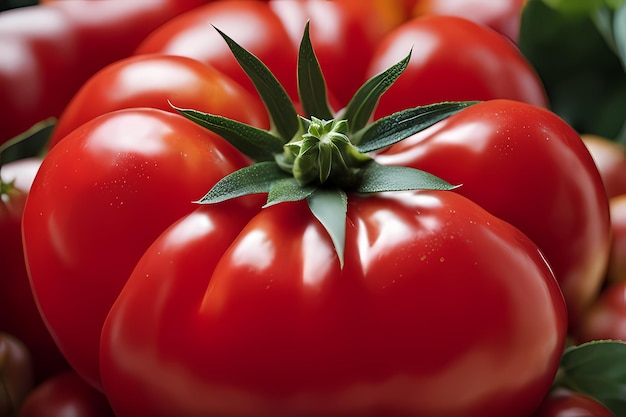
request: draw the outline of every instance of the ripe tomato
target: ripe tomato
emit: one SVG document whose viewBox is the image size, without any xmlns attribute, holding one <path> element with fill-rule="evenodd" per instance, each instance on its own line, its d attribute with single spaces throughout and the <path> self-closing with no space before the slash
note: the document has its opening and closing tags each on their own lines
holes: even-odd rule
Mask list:
<svg viewBox="0 0 626 417">
<path fill-rule="evenodd" d="M 510 222 L 536 242 L 550 263 L 563 290 L 568 306 L 571 327 L 575 327 L 583 311 L 594 301 L 603 282 L 610 249 L 610 229 L 609 206 L 601 179 L 593 160 L 577 133 L 561 119 L 547 110 L 520 102 L 504 100 L 491 100 L 473 106 L 418 134 L 387 149 L 376 158 L 383 164 L 410 166 L 428 171 L 454 184 L 462 184 L 457 191 L 476 202 L 498 217 Z"/>
<path fill-rule="evenodd" d="M 623 144 L 595 135 L 586 134 L 581 136 L 584 142 L 592 156 L 602 177 L 608 198 L 612 198 L 626 193 L 626 149 Z"/>
<path fill-rule="evenodd" d="M 621 195 L 611 198 L 609 203 L 610 207 L 612 237 L 611 252 L 609 259 L 609 264 L 607 270 L 607 277 L 608 283 L 613 283 L 626 281 L 626 193 Z"/>
<path fill-rule="evenodd" d="M 94 72 L 106 65 L 131 54 L 144 37 L 159 26 L 179 14 L 203 3 L 207 0 L 154 0 L 150 1 L 58 1 L 47 4 L 13 9 L 0 13 L 0 97 L 3 101 L 3 111 L 0 115 L 0 144 L 47 118 L 59 116 L 63 108 L 78 89 Z"/>
<path fill-rule="evenodd" d="M 108 316 L 102 334 L 101 367 L 105 391 L 118 417 L 139 415 L 336 416 L 527 416 L 536 408 L 550 386 L 560 358 L 566 331 L 566 311 L 559 288 L 537 247 L 519 231 L 455 192 L 423 192 L 364 197 L 349 195 L 345 263 L 342 270 L 328 235 L 302 201 L 269 206 L 254 216 L 232 216 L 232 205 L 204 206 L 177 222 L 156 240 L 141 258 Z"/>
<path fill-rule="evenodd" d="M 93 386 L 100 387 L 98 348 L 101 327 L 110 307 L 142 253 L 166 226 L 194 209 L 192 201 L 197 199 L 220 178 L 235 169 L 247 164 L 247 160 L 225 141 L 179 115 L 156 109 L 143 108 L 122 110 L 107 113 L 88 122 L 72 132 L 52 148 L 39 169 L 24 210 L 23 228 L 25 252 L 34 293 L 55 340 L 73 368 Z"/>
<path fill-rule="evenodd" d="M 626 281 L 622 281 L 615 283 L 611 283 L 601 294 L 591 307 L 585 314 L 580 326 L 576 330 L 576 337 L 579 342 L 582 343 L 594 340 L 604 340 L 606 339 L 626 341 Z"/>
<path fill-rule="evenodd" d="M 66 371 L 50 378 L 38 386 L 26 397 L 18 417 L 115 417 L 105 396 L 86 383 L 82 378 L 72 371 Z"/>
<path fill-rule="evenodd" d="M 12 335 L 6 333 L 0 332 L 0 416 L 11 416 L 16 415 L 27 395 L 33 387 L 34 381 L 34 374 L 32 358 L 28 349 L 19 339 Z"/>
<path fill-rule="evenodd" d="M 197 8 L 171 20 L 154 31 L 136 49 L 135 54 L 156 53 L 187 56 L 211 65 L 229 76 L 256 95 L 256 89 L 233 57 L 229 49 L 213 26 L 230 35 L 233 39 L 260 58 L 272 71 L 294 99 L 298 96 L 293 75 L 296 67 L 296 49 L 291 45 L 286 31 L 277 15 L 272 12 L 267 2 L 240 0 L 227 2 L 217 1 Z"/>
<path fill-rule="evenodd" d="M 0 252 L 2 256 L 2 279 L 0 279 L 0 332 L 13 335 L 26 345 L 32 359 L 36 383 L 55 373 L 67 369 L 68 366 L 49 333 L 41 317 L 32 293 L 23 253 L 21 227 L 22 216 L 25 202 L 33 180 L 41 163 L 41 158 L 28 158 L 4 164 L 0 172 Z"/>
<path fill-rule="evenodd" d="M 257 96 L 251 94 L 224 74 L 212 67 L 187 57 L 147 54 L 122 59 L 104 68 L 89 79 L 72 99 L 61 115 L 50 140 L 51 147 L 73 130 L 98 115 L 123 108 L 142 107 L 150 107 L 174 112 L 169 102 L 183 108 L 200 109 L 205 112 L 219 114 L 257 127 L 268 127 L 268 121 L 264 106 Z"/>
<path fill-rule="evenodd" d="M 460 17 L 448 16 L 424 16 L 409 20 L 388 33 L 379 42 L 367 72 L 368 78 L 397 62 L 412 50 L 412 56 L 407 68 L 399 79 L 381 98 L 375 117 L 386 115 L 406 108 L 449 100 L 486 100 L 499 98 L 517 100 L 542 107 L 548 107 L 546 92 L 538 76 L 516 47 L 509 41 L 486 27 Z"/>
<path fill-rule="evenodd" d="M 521 17 L 521 12 L 526 0 L 502 0 L 496 1 L 474 0 L 418 0 L 413 10 L 414 15 L 418 16 L 431 15 L 448 15 L 462 17 L 483 25 L 487 26 L 510 39 L 514 42 L 518 42 Z"/>
<path fill-rule="evenodd" d="M 542 403 L 538 410 L 531 417 L 614 417 L 612 412 L 603 405 L 592 398 L 566 389 L 556 389 L 550 393 Z"/>
</svg>

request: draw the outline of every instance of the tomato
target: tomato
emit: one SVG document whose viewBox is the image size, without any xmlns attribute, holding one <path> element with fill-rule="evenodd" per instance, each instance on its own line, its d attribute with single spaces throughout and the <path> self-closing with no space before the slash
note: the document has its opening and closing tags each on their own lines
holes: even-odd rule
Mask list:
<svg viewBox="0 0 626 417">
<path fill-rule="evenodd" d="M 581 136 L 583 140 L 594 160 L 602 177 L 608 198 L 612 198 L 626 193 L 626 149 L 623 144 L 600 136 L 587 134 Z"/>
<path fill-rule="evenodd" d="M 171 20 L 151 33 L 136 49 L 135 54 L 156 53 L 187 56 L 212 65 L 229 76 L 255 94 L 256 89 L 233 57 L 229 49 L 213 26 L 228 34 L 236 41 L 258 57 L 271 69 L 293 98 L 298 97 L 293 75 L 296 65 L 296 49 L 291 46 L 286 30 L 277 15 L 272 12 L 267 2 L 240 0 L 226 2 L 218 1 L 202 6 Z"/>
<path fill-rule="evenodd" d="M 592 398 L 566 389 L 556 389 L 550 393 L 542 403 L 538 410 L 534 413 L 532 417 L 613 417 L 613 414 L 603 405 Z"/>
<path fill-rule="evenodd" d="M 280 204 L 264 209 L 251 219 L 231 215 L 232 206 L 204 206 L 173 225 L 145 252 L 109 314 L 103 328 L 101 365 L 104 387 L 117 415 L 205 415 L 270 416 L 333 415 L 526 416 L 536 407 L 552 382 L 565 337 L 565 307 L 557 284 L 535 245 L 518 231 L 460 195 L 450 192 L 418 192 L 377 197 L 349 196 L 345 265 L 342 271 L 328 236 L 302 202 Z"/>
<path fill-rule="evenodd" d="M 412 12 L 417 16 L 430 15 L 448 15 L 462 17 L 487 26 L 510 39 L 514 42 L 518 42 L 521 17 L 521 12 L 526 0 L 505 0 L 495 1 L 473 0 L 418 0 Z"/>
<path fill-rule="evenodd" d="M 611 235 L 608 202 L 601 179 L 593 160 L 577 133 L 561 119 L 547 110 L 517 101 L 491 100 L 475 105 L 416 135 L 389 148 L 377 157 L 378 161 L 385 164 L 410 166 L 425 170 L 455 184 L 462 184 L 457 191 L 476 202 L 495 215 L 513 224 L 537 243 L 547 258 L 562 288 L 568 307 L 571 328 L 575 326 L 583 312 L 595 299 L 602 285 L 609 255 Z"/>
<path fill-rule="evenodd" d="M 611 198 L 609 202 L 610 206 L 611 222 L 612 236 L 611 253 L 609 259 L 609 264 L 607 270 L 607 279 L 609 283 L 613 283 L 617 282 L 626 281 L 626 193 L 621 195 Z"/>
<path fill-rule="evenodd" d="M 150 32 L 171 18 L 202 3 L 207 0 L 154 0 L 129 2 L 119 1 L 59 1 L 49 4 L 18 8 L 0 13 L 0 96 L 4 102 L 0 123 L 3 127 L 0 136 L 0 144 L 26 130 L 36 123 L 49 117 L 58 117 L 63 108 L 78 89 L 94 72 L 108 64 L 129 55 Z"/>
<path fill-rule="evenodd" d="M 611 283 L 602 293 L 586 313 L 579 327 L 576 332 L 576 336 L 580 343 L 595 340 L 600 340 L 609 339 L 626 341 L 626 281 L 621 281 L 616 283 Z"/>
<path fill-rule="evenodd" d="M 509 41 L 486 27 L 463 18 L 451 16 L 425 16 L 409 20 L 388 33 L 379 42 L 366 74 L 370 77 L 397 62 L 412 50 L 411 59 L 407 68 L 399 79 L 381 98 L 375 117 L 386 115 L 403 109 L 442 101 L 464 100 L 512 99 L 543 107 L 548 107 L 546 93 L 539 77 L 517 48 Z"/>
<path fill-rule="evenodd" d="M 27 348 L 19 339 L 12 335 L 0 332 L 0 415 L 9 417 L 16 414 L 21 407 L 24 400 L 27 395 L 33 387 L 34 379 L 34 374 L 32 358 Z"/>
<path fill-rule="evenodd" d="M 115 417 L 105 396 L 88 384 L 74 372 L 66 371 L 50 378 L 35 388 L 27 397 L 24 402 L 18 417 Z"/>
<path fill-rule="evenodd" d="M 0 279 L 0 332 L 11 334 L 21 340 L 28 348 L 33 364 L 36 383 L 57 372 L 67 369 L 68 366 L 50 335 L 40 315 L 31 290 L 22 247 L 21 223 L 24 206 L 30 187 L 41 162 L 41 158 L 29 158 L 4 164 L 1 169 L 0 192 L 0 252 L 2 256 L 2 279 Z"/>
<path fill-rule="evenodd" d="M 156 109 L 143 108 L 119 110 L 99 116 L 75 130 L 52 148 L 39 169 L 24 209 L 23 229 L 25 253 L 34 294 L 52 333 L 61 350 L 75 370 L 95 387 L 99 387 L 98 348 L 101 327 L 109 309 L 141 254 L 165 227 L 194 208 L 192 201 L 197 199 L 222 176 L 247 163 L 246 159 L 220 138 L 179 115 Z"/>
<path fill-rule="evenodd" d="M 341 1 L 294 0 L 270 0 L 269 5 L 273 12 L 277 14 L 289 35 L 289 40 L 296 51 L 302 36 L 302 29 L 308 20 L 311 25 L 311 38 L 315 46 L 316 54 L 324 73 L 328 87 L 337 101 L 338 108 L 345 106 L 365 79 L 365 72 L 379 38 L 388 30 L 379 16 L 372 15 L 377 11 L 375 2 L 359 2 L 359 7 L 351 6 Z M 293 80 L 293 70 L 289 75 Z"/>
<path fill-rule="evenodd" d="M 246 123 L 260 127 L 268 127 L 268 120 L 263 105 L 256 95 L 252 95 L 231 79 L 212 67 L 187 57 L 148 54 L 125 58 L 107 66 L 89 79 L 72 99 L 62 114 L 50 140 L 50 147 L 54 145 L 71 131 L 98 115 L 123 108 L 148 107 L 174 111 L 170 103 L 183 108 L 191 108 L 222 115 Z"/>
</svg>

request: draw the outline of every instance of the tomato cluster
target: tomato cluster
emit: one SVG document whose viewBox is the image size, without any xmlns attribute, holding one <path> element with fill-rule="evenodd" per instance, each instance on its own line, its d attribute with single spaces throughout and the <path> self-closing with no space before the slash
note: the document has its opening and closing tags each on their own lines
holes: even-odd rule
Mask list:
<svg viewBox="0 0 626 417">
<path fill-rule="evenodd" d="M 623 358 L 622 342 L 596 343 L 601 339 L 625 340 L 626 301 L 626 153 L 617 142 L 583 136 L 552 110 L 544 82 L 517 46 L 523 1 L 373 0 L 161 0 L 134 2 L 49 0 L 0 13 L 0 43 L 16 60 L 0 53 L 0 95 L 6 106 L 0 117 L 0 250 L 4 266 L 0 283 L 0 417 L 60 416 L 70 408 L 76 416 L 350 416 L 563 417 L 576 410 L 603 417 L 624 409 L 624 401 L 576 388 L 578 356 L 598 349 Z"/>
</svg>

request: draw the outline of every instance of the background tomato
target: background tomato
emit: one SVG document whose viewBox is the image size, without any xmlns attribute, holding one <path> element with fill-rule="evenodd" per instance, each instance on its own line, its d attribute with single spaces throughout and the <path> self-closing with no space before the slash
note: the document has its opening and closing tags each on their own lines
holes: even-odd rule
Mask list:
<svg viewBox="0 0 626 417">
<path fill-rule="evenodd" d="M 34 383 L 34 373 L 32 359 L 30 353 L 25 345 L 18 339 L 12 335 L 6 333 L 0 332 L 0 416 L 9 417 L 17 414 L 25 398 L 32 388 Z"/>
<path fill-rule="evenodd" d="M 98 352 L 101 326 L 112 304 L 140 256 L 151 242 L 171 223 L 194 209 L 193 201 L 201 197 L 219 179 L 228 173 L 247 164 L 247 160 L 222 139 L 179 115 L 156 109 L 143 108 L 121 110 L 104 114 L 81 126 L 53 147 L 44 160 L 36 176 L 24 209 L 23 230 L 25 252 L 35 297 L 54 337 L 63 353 L 77 372 L 95 387 L 100 387 Z"/>
<path fill-rule="evenodd" d="M 609 339 L 626 341 L 626 281 L 610 284 L 602 293 L 586 313 L 575 335 L 579 343 L 595 340 L 600 340 Z"/>
<path fill-rule="evenodd" d="M 521 12 L 526 0 L 501 0 L 497 1 L 473 0 L 417 0 L 412 13 L 417 16 L 432 15 L 446 15 L 462 17 L 483 25 L 487 26 L 501 34 L 507 37 L 514 42 L 517 42 L 519 35 L 521 16 Z"/>
<path fill-rule="evenodd" d="M 86 383 L 82 378 L 72 371 L 67 371 L 50 378 L 34 389 L 27 397 L 24 402 L 18 417 L 115 417 L 105 396 Z"/>
<path fill-rule="evenodd" d="M 89 79 L 72 99 L 61 115 L 50 140 L 50 148 L 75 128 L 101 114 L 124 108 L 141 107 L 150 107 L 175 112 L 170 103 L 183 108 L 190 108 L 231 118 L 258 127 L 266 128 L 269 124 L 264 106 L 257 96 L 250 93 L 231 79 L 211 66 L 186 57 L 155 54 L 147 54 L 122 59 L 104 68 Z"/>
<path fill-rule="evenodd" d="M 32 359 L 36 383 L 55 373 L 69 368 L 47 329 L 40 315 L 32 293 L 28 277 L 22 244 L 21 224 L 24 205 L 33 180 L 41 163 L 41 158 L 28 158 L 4 164 L 1 169 L 0 192 L 0 252 L 2 256 L 2 279 L 0 279 L 0 332 L 13 335 L 26 345 Z"/>
<path fill-rule="evenodd" d="M 590 153 L 591 154 L 602 177 L 608 198 L 612 198 L 626 193 L 626 148 L 622 143 L 610 140 L 606 138 L 595 135 L 583 134 L 582 138 Z"/>
<path fill-rule="evenodd" d="M 103 1 L 59 1 L 48 4 L 17 8 L 0 13 L 0 97 L 4 103 L 0 123 L 3 127 L 0 133 L 0 144 L 46 118 L 59 116 L 63 108 L 78 89 L 94 72 L 108 64 L 131 54 L 144 37 L 169 19 L 206 1 L 202 0 Z"/>
<path fill-rule="evenodd" d="M 407 68 L 399 79 L 381 98 L 375 117 L 379 117 L 407 108 L 444 101 L 467 100 L 513 99 L 542 107 L 548 107 L 545 91 L 537 75 L 516 47 L 508 40 L 491 30 L 474 22 L 454 16 L 425 16 L 411 19 L 389 32 L 379 42 L 367 71 L 367 78 L 380 72 L 401 60 L 412 50 L 412 56 Z"/>
<path fill-rule="evenodd" d="M 603 283 L 610 250 L 610 230 L 609 205 L 601 178 L 593 160 L 576 131 L 550 111 L 518 101 L 502 100 L 490 100 L 475 105 L 389 148 L 375 158 L 383 164 L 412 166 L 434 174 L 453 184 L 463 184 L 457 190 L 495 215 L 513 224 L 538 244 L 553 268 L 567 301 L 571 328 L 575 327 L 584 310 L 595 300 Z"/>
<path fill-rule="evenodd" d="M 239 0 L 240 1 L 218 1 L 199 7 L 164 24 L 149 35 L 136 49 L 135 54 L 156 53 L 187 56 L 211 65 L 218 69 L 255 94 L 256 90 L 233 56 L 229 48 L 213 26 L 227 34 L 238 43 L 254 54 L 263 61 L 286 88 L 292 98 L 297 98 L 296 80 L 294 74 L 296 67 L 296 50 L 288 41 L 289 37 L 278 16 L 272 12 L 267 2 Z"/>
<path fill-rule="evenodd" d="M 556 389 L 550 393 L 542 403 L 538 410 L 534 413 L 532 417 L 614 417 L 613 413 L 609 411 L 606 407 L 592 398 L 566 389 Z"/>
</svg>

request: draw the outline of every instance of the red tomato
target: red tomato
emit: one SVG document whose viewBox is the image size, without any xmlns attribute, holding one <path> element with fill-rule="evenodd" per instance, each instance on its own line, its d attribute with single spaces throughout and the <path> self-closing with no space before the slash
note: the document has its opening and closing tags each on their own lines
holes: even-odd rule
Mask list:
<svg viewBox="0 0 626 417">
<path fill-rule="evenodd" d="M 41 163 L 41 158 L 30 158 L 4 164 L 0 172 L 0 252 L 2 256 L 2 279 L 0 279 L 0 332 L 11 334 L 21 340 L 28 347 L 33 363 L 36 381 L 39 382 L 54 373 L 67 369 L 68 366 L 49 333 L 40 315 L 30 287 L 22 246 L 21 224 L 24 205 L 33 180 Z"/>
<path fill-rule="evenodd" d="M 0 416 L 11 416 L 16 415 L 27 395 L 33 387 L 34 379 L 34 373 L 32 359 L 27 347 L 17 338 L 12 335 L 0 332 Z"/>
<path fill-rule="evenodd" d="M 310 21 L 310 36 L 312 41 L 329 89 L 338 102 L 339 107 L 344 107 L 365 79 L 365 72 L 376 44 L 387 29 L 380 17 L 371 15 L 376 10 L 374 2 L 360 2 L 359 9 L 340 1 L 295 0 L 270 0 L 269 4 L 272 11 L 278 15 L 287 31 L 294 50 L 298 48 L 306 21 Z M 293 79 L 293 71 L 289 75 Z"/>
<path fill-rule="evenodd" d="M 626 193 L 618 196 L 611 198 L 609 203 L 610 207 L 612 238 L 611 253 L 609 259 L 609 264 L 607 270 L 607 279 L 609 283 L 613 283 L 626 281 Z"/>
<path fill-rule="evenodd" d="M 150 107 L 175 112 L 169 102 L 179 107 L 196 109 L 209 113 L 217 114 L 259 127 L 268 127 L 268 121 L 264 106 L 257 96 L 251 94 L 228 77 L 212 67 L 192 59 L 180 56 L 154 55 L 150 54 L 126 58 L 109 65 L 90 78 L 73 98 L 63 112 L 50 140 L 51 147 L 77 127 L 101 114 L 123 108 L 140 107 Z"/>
<path fill-rule="evenodd" d="M 180 220 L 157 239 L 140 260 L 108 316 L 102 334 L 101 367 L 105 391 L 118 417 L 138 415 L 337 416 L 528 416 L 546 394 L 558 365 L 566 331 L 566 311 L 559 288 L 537 247 L 519 231 L 454 192 L 411 192 L 369 197 L 349 196 L 345 265 L 341 270 L 330 238 L 302 201 L 267 207 L 252 218 L 231 215 L 232 206 L 205 206 Z"/>
<path fill-rule="evenodd" d="M 546 92 L 538 76 L 517 48 L 509 41 L 486 27 L 462 18 L 450 16 L 427 16 L 412 19 L 397 27 L 380 40 L 367 72 L 367 78 L 380 72 L 401 60 L 412 50 L 412 56 L 407 68 L 399 79 L 382 97 L 374 116 L 378 117 L 411 107 L 452 100 L 467 100 L 512 99 L 543 107 L 548 107 Z"/>
<path fill-rule="evenodd" d="M 462 17 L 484 25 L 491 28 L 515 42 L 518 40 L 521 20 L 521 12 L 526 0 L 500 0 L 496 1 L 490 0 L 418 0 L 413 12 L 416 16 L 427 15 L 446 15 Z"/>
<path fill-rule="evenodd" d="M 492 100 L 475 105 L 416 135 L 389 148 L 376 159 L 383 164 L 412 166 L 434 174 L 453 184 L 462 184 L 458 192 L 476 202 L 495 215 L 513 224 L 537 243 L 550 263 L 561 286 L 568 305 L 571 328 L 575 326 L 584 310 L 595 300 L 603 281 L 610 249 L 610 233 L 609 206 L 601 179 L 592 158 L 577 133 L 561 119 L 549 111 L 520 102 L 504 100 Z"/>
<path fill-rule="evenodd" d="M 610 284 L 602 293 L 586 313 L 578 329 L 576 329 L 576 337 L 580 344 L 588 341 L 609 339 L 626 341 L 626 281 L 619 282 Z"/>
<path fill-rule="evenodd" d="M 207 0 L 95 1 L 59 1 L 49 4 L 14 9 L 0 13 L 0 97 L 3 102 L 3 110 L 0 116 L 0 144 L 26 130 L 36 123 L 49 117 L 58 117 L 63 108 L 78 89 L 94 72 L 108 64 L 129 55 L 150 32 L 173 17 L 202 3 Z"/>
<path fill-rule="evenodd" d="M 626 147 L 622 144 L 618 142 L 594 135 L 581 135 L 583 140 L 594 160 L 602 177 L 608 198 L 612 198 L 626 193 Z"/>
<path fill-rule="evenodd" d="M 52 377 L 44 382 L 29 394 L 24 403 L 18 417 L 115 417 L 105 396 L 86 383 L 80 376 L 73 372 L 68 371 Z"/>
<path fill-rule="evenodd" d="M 179 115 L 155 109 L 142 108 L 121 110 L 105 114 L 88 122 L 68 135 L 51 150 L 40 167 L 25 207 L 23 228 L 25 251 L 35 295 L 51 331 L 61 350 L 77 372 L 95 387 L 100 387 L 98 363 L 98 348 L 101 326 L 111 306 L 142 253 L 164 228 L 196 206 L 191 201 L 198 199 L 219 179 L 228 173 L 247 164 L 247 160 L 225 141 Z"/>
<path fill-rule="evenodd" d="M 538 410 L 531 417 L 614 417 L 613 413 L 603 405 L 592 398 L 566 389 L 558 389 L 551 392 L 542 403 Z"/>
<path fill-rule="evenodd" d="M 230 50 L 213 26 L 221 30 L 264 62 L 281 82 L 293 98 L 297 97 L 296 81 L 294 75 L 296 64 L 296 49 L 291 44 L 286 31 L 277 15 L 273 13 L 267 2 L 240 0 L 227 2 L 217 1 L 195 9 L 173 19 L 156 30 L 145 39 L 136 50 L 136 54 L 157 53 L 187 56 L 212 65 L 232 78 L 250 91 L 256 94 L 256 90 L 233 56 Z"/>
</svg>

